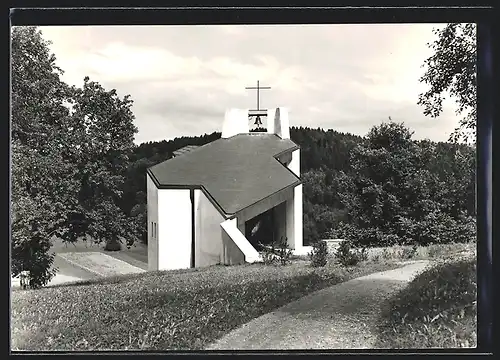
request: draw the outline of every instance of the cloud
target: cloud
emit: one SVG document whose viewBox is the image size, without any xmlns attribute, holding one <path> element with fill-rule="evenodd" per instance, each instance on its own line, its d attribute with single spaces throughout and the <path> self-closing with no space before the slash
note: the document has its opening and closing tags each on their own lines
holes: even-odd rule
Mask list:
<svg viewBox="0 0 500 360">
<path fill-rule="evenodd" d="M 445 105 L 445 113 L 438 119 L 425 118 L 417 104 L 418 96 L 425 88 L 418 80 L 423 72 L 421 65 L 430 52 L 425 43 L 433 40 L 432 29 L 436 24 L 362 24 L 354 25 L 248 26 L 134 26 L 42 27 L 43 35 L 53 41 L 52 49 L 65 73 L 63 79 L 69 83 L 81 85 L 86 74 L 107 88 L 116 88 L 120 95 L 130 94 L 134 102 L 133 109 L 139 131 L 135 141 L 161 140 L 186 135 L 198 135 L 220 130 L 225 110 L 231 107 L 250 108 L 256 106 L 256 93 L 244 87 L 255 86 L 258 79 L 263 86 L 272 86 L 271 90 L 261 91 L 261 108 L 283 106 L 290 108 L 290 125 L 331 128 L 363 135 L 373 126 L 390 117 L 396 120 L 400 119 L 413 128 L 417 137 L 429 137 L 434 140 L 445 140 L 458 122 L 452 110 L 454 105 L 448 101 Z"/>
</svg>

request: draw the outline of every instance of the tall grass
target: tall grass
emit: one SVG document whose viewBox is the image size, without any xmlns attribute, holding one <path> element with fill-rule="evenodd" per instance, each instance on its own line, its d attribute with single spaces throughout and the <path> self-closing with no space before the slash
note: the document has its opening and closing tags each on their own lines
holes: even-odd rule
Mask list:
<svg viewBox="0 0 500 360">
<path fill-rule="evenodd" d="M 404 289 L 393 297 L 385 304 L 378 326 L 378 336 L 377 347 L 384 348 L 446 348 L 475 347 L 477 343 L 477 312 L 476 299 L 477 295 L 476 258 L 463 258 L 451 260 L 441 261 L 419 275 Z"/>
</svg>

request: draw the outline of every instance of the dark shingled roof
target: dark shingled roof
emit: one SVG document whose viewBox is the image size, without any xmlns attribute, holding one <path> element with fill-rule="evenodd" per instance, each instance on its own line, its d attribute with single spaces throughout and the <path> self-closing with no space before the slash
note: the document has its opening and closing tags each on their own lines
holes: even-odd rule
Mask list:
<svg viewBox="0 0 500 360">
<path fill-rule="evenodd" d="M 222 138 L 210 143 L 192 150 L 179 157 L 175 157 L 149 168 L 149 172 L 157 186 L 166 188 L 184 186 L 203 186 L 220 207 L 227 215 L 231 215 L 285 188 L 299 184 L 300 180 L 294 173 L 276 159 L 277 155 L 297 149 L 297 145 L 289 139 L 283 139 L 273 134 L 253 133 L 249 134 L 240 134 L 226 139 Z"/>
<path fill-rule="evenodd" d="M 191 151 L 199 147 L 200 146 L 194 145 L 188 145 L 174 151 L 173 154 L 175 156 L 179 156 L 186 153 Z"/>
</svg>

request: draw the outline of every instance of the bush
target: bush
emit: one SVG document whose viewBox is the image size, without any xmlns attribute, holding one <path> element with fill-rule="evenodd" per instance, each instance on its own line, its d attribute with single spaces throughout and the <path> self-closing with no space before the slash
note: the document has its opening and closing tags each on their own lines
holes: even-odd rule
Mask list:
<svg viewBox="0 0 500 360">
<path fill-rule="evenodd" d="M 468 243 L 472 241 L 477 239 L 477 226 L 475 217 L 464 215 L 466 214 L 461 214 L 455 227 L 452 229 L 453 233 L 453 242 L 458 243 Z"/>
<path fill-rule="evenodd" d="M 274 247 L 268 248 L 270 247 L 263 246 L 263 249 L 261 253 L 262 262 L 266 265 L 275 265 L 278 261 L 276 253 L 275 255 Z"/>
<path fill-rule="evenodd" d="M 416 224 L 416 235 L 415 239 L 420 245 L 437 244 L 462 243 L 466 243 L 476 238 L 476 229 L 475 218 L 468 216 L 461 215 L 456 220 L 446 213 L 440 212 L 431 212 L 421 221 Z"/>
<path fill-rule="evenodd" d="M 291 259 L 293 255 L 293 250 L 288 247 L 288 243 L 287 238 L 283 237 L 278 241 L 277 246 L 277 252 L 281 265 L 286 265 L 291 263 Z"/>
<path fill-rule="evenodd" d="M 410 247 L 402 247 L 401 252 L 401 258 L 405 260 L 408 260 L 414 258 L 417 253 L 418 248 L 419 247 L 415 244 Z"/>
<path fill-rule="evenodd" d="M 259 244 L 262 249 L 261 256 L 264 264 L 269 265 L 274 265 L 278 264 L 285 265 L 290 264 L 292 259 L 293 254 L 293 250 L 288 248 L 287 238 L 282 237 L 280 240 L 276 240 L 272 242 L 270 246 Z"/>
<path fill-rule="evenodd" d="M 112 240 L 108 240 L 105 245 L 104 250 L 109 251 L 119 251 L 122 249 L 122 245 L 119 239 L 112 239 Z"/>
<path fill-rule="evenodd" d="M 275 265 L 277 262 L 277 256 L 274 251 L 274 247 L 272 247 L 262 246 L 262 250 L 260 254 L 262 259 L 262 262 L 266 265 Z"/>
<path fill-rule="evenodd" d="M 30 238 L 19 235 L 12 240 L 12 253 L 11 260 L 12 274 L 15 278 L 19 276 L 22 283 L 21 285 L 23 289 L 37 289 L 47 285 L 57 272 L 57 268 L 52 268 L 55 256 L 55 254 L 50 252 L 50 241 L 40 237 L 33 236 Z"/>
<path fill-rule="evenodd" d="M 400 243 L 401 239 L 397 234 L 387 233 L 376 227 L 361 228 L 356 225 L 341 222 L 337 227 L 330 232 L 330 237 L 333 238 L 345 239 L 351 242 L 352 246 L 360 247 L 379 246 L 391 246 Z"/>
<path fill-rule="evenodd" d="M 135 228 L 135 232 L 137 237 L 142 243 L 147 245 L 148 237 L 148 233 L 147 228 L 148 230 L 147 219 L 147 207 L 144 203 L 140 203 L 135 205 L 132 209 L 130 213 L 130 221 L 134 222 Z"/>
<path fill-rule="evenodd" d="M 368 259 L 368 255 L 366 251 L 366 248 L 358 249 L 353 248 L 350 241 L 344 239 L 339 245 L 335 253 L 335 256 L 338 260 L 343 266 L 353 266 L 357 265 L 360 261 L 365 261 Z"/>
<path fill-rule="evenodd" d="M 333 238 L 342 238 L 350 241 L 352 245 L 358 247 L 377 246 L 384 247 L 398 245 L 406 245 L 410 244 L 424 246 L 432 244 L 467 243 L 475 239 L 477 234 L 476 221 L 474 217 L 461 214 L 457 219 L 442 211 L 434 211 L 429 213 L 422 219 L 418 221 L 412 218 L 400 216 L 397 219 L 388 229 L 383 230 L 376 227 L 361 228 L 354 224 L 341 223 L 328 234 Z"/>
<path fill-rule="evenodd" d="M 327 263 L 328 252 L 328 248 L 326 242 L 324 241 L 318 241 L 314 243 L 313 244 L 313 248 L 309 255 L 310 260 L 313 267 L 324 267 Z"/>
<path fill-rule="evenodd" d="M 414 242 L 419 237 L 425 232 L 425 230 L 418 228 L 419 223 L 410 218 L 403 216 L 396 216 L 396 220 L 392 227 L 394 232 L 398 234 L 398 239 L 397 244 L 406 244 Z"/>
<path fill-rule="evenodd" d="M 348 223 L 342 222 L 340 222 L 335 228 L 330 230 L 329 235 L 328 233 L 329 238 L 336 239 L 345 239 L 351 241 L 355 241 L 356 237 L 356 233 L 357 233 L 359 229 L 354 225 Z"/>
<path fill-rule="evenodd" d="M 424 218 L 419 221 L 403 217 L 399 217 L 396 226 L 396 231 L 402 240 L 402 244 L 415 243 L 418 245 L 425 246 L 432 244 L 467 243 L 476 238 L 476 227 L 475 218 L 462 213 L 458 218 L 454 218 L 445 212 L 436 210 L 428 213 Z"/>
</svg>

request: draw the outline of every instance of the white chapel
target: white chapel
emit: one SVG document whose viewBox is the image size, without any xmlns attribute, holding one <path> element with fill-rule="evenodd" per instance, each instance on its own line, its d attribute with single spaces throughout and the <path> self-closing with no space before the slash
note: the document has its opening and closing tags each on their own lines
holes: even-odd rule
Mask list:
<svg viewBox="0 0 500 360">
<path fill-rule="evenodd" d="M 208 266 L 216 264 L 231 265 L 260 261 L 259 253 L 249 238 L 248 222 L 266 212 L 271 213 L 273 221 L 272 232 L 274 237 L 284 237 L 295 254 L 305 254 L 310 250 L 303 246 L 302 203 L 302 186 L 300 176 L 300 148 L 290 138 L 288 111 L 285 107 L 268 111 L 267 132 L 249 132 L 249 110 L 233 109 L 226 111 L 221 138 L 203 146 L 191 147 L 178 152 L 175 157 L 147 169 L 148 266 L 150 270 L 165 270 Z"/>
</svg>

